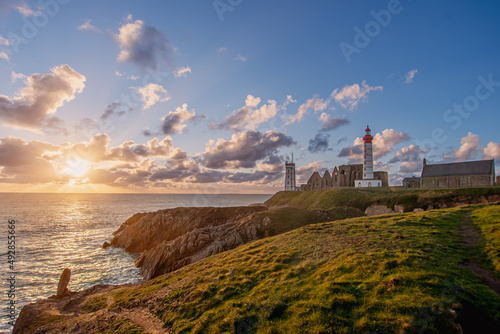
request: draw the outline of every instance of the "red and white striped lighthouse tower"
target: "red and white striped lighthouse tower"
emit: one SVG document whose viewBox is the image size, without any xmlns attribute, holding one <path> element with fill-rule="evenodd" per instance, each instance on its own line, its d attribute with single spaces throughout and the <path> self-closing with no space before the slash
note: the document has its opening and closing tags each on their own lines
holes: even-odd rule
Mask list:
<svg viewBox="0 0 500 334">
<path fill-rule="evenodd" d="M 363 137 L 364 145 L 364 150 L 363 165 L 364 169 L 363 174 L 363 179 L 370 179 L 370 180 L 374 179 L 373 168 L 373 155 L 372 144 L 373 138 L 371 135 L 371 130 L 368 125 L 365 131 L 365 136 Z"/>
<path fill-rule="evenodd" d="M 363 138 L 364 143 L 363 168 L 363 180 L 355 180 L 355 187 L 360 187 L 364 188 L 373 187 L 382 187 L 382 181 L 374 179 L 373 162 L 374 164 L 373 157 L 373 150 L 372 145 L 373 137 L 371 134 L 371 130 L 368 125 L 365 131 L 365 135 Z"/>
</svg>

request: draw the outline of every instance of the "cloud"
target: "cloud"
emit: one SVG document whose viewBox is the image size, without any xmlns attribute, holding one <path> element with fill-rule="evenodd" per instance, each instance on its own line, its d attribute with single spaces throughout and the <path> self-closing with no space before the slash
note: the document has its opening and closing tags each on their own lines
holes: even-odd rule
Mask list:
<svg viewBox="0 0 500 334">
<path fill-rule="evenodd" d="M 17 73 L 14 71 L 12 71 L 11 74 L 11 80 L 13 83 L 19 79 L 23 79 L 23 80 L 27 78 L 27 76 L 21 73 Z"/>
<path fill-rule="evenodd" d="M 188 66 L 184 66 L 186 67 L 182 67 L 177 70 L 173 72 L 175 76 L 176 77 L 178 78 L 183 77 L 187 77 L 187 73 L 191 73 L 191 68 Z"/>
<path fill-rule="evenodd" d="M 287 99 L 285 103 L 284 102 L 284 106 L 286 106 L 291 103 L 296 103 L 297 101 L 298 100 L 294 100 L 292 96 L 293 95 L 287 95 Z"/>
<path fill-rule="evenodd" d="M 398 170 L 402 173 L 413 173 L 418 172 L 422 170 L 422 156 L 427 152 L 418 146 L 412 144 L 412 145 L 402 148 L 399 153 L 398 151 L 393 158 L 388 161 L 388 164 L 401 163 L 400 170 Z"/>
<path fill-rule="evenodd" d="M 0 34 L 0 46 L 8 46 L 10 45 L 10 41 L 2 36 Z"/>
<path fill-rule="evenodd" d="M 101 34 L 102 32 L 101 30 L 91 24 L 91 19 L 86 19 L 83 24 L 78 27 L 78 30 L 86 30 L 95 33 Z"/>
<path fill-rule="evenodd" d="M 33 10 L 27 3 L 23 2 L 17 5 L 14 5 L 14 8 L 20 13 L 24 16 L 27 17 L 34 16 L 38 16 L 42 14 L 43 13 L 39 10 Z"/>
<path fill-rule="evenodd" d="M 238 60 L 244 62 L 248 61 L 246 60 L 248 59 L 240 54 L 239 54 L 233 59 Z"/>
<path fill-rule="evenodd" d="M 295 122 L 299 122 L 312 110 L 318 112 L 326 110 L 333 100 L 340 104 L 343 107 L 352 111 L 361 103 L 367 102 L 370 91 L 384 90 L 382 86 L 370 87 L 364 80 L 361 85 L 355 84 L 351 86 L 346 86 L 340 90 L 339 89 L 335 89 L 326 100 L 322 98 L 320 98 L 318 94 L 314 95 L 313 98 L 309 99 L 299 107 L 297 114 L 288 117 L 287 125 Z M 329 131 L 334 129 L 339 126 L 350 123 L 346 118 L 347 117 L 333 119 L 325 113 L 321 114 L 320 119 L 323 123 L 323 131 Z M 336 108 L 332 107 L 330 108 L 333 110 Z"/>
<path fill-rule="evenodd" d="M 410 139 L 407 133 L 399 132 L 393 129 L 385 129 L 382 133 L 378 133 L 374 136 L 373 143 L 373 149 L 374 159 L 379 159 L 385 156 L 389 153 L 395 150 L 394 146 L 395 146 Z M 362 138 L 358 138 L 356 143 L 363 144 Z"/>
<path fill-rule="evenodd" d="M 319 118 L 322 122 L 322 126 L 320 130 L 324 132 L 331 131 L 341 126 L 345 125 L 350 124 L 350 121 L 345 117 L 347 116 L 333 118 L 329 115 L 326 113 L 322 113 Z"/>
<path fill-rule="evenodd" d="M 309 142 L 308 151 L 313 153 L 324 152 L 325 152 L 332 149 L 329 149 L 329 139 L 330 135 L 325 133 L 318 133 L 314 138 L 309 140 Z"/>
<path fill-rule="evenodd" d="M 153 181 L 169 180 L 171 181 L 180 182 L 188 178 L 192 178 L 200 172 L 200 169 L 198 163 L 194 161 L 189 159 L 189 156 L 186 152 L 179 148 L 176 148 L 171 154 L 168 160 L 165 168 L 161 168 L 156 170 L 151 176 L 150 180 Z"/>
<path fill-rule="evenodd" d="M 227 51 L 228 49 L 225 47 L 220 47 L 216 50 L 220 53 L 222 53 Z"/>
<path fill-rule="evenodd" d="M 268 184 L 279 179 L 282 177 L 281 173 L 270 173 L 265 171 L 255 170 L 253 172 L 247 173 L 240 172 L 234 173 L 229 174 L 224 177 L 224 181 L 231 183 L 245 183 L 264 184 Z"/>
<path fill-rule="evenodd" d="M 385 129 L 382 133 L 378 133 L 374 136 L 373 143 L 373 152 L 374 160 L 377 160 L 385 156 L 391 152 L 395 150 L 394 146 L 406 141 L 410 139 L 407 133 L 399 132 L 393 129 Z M 363 141 L 361 137 L 357 137 L 354 142 L 354 145 L 343 148 L 340 152 L 338 156 L 341 157 L 350 157 L 350 163 L 361 163 L 363 159 L 362 160 L 363 148 Z"/>
<path fill-rule="evenodd" d="M 406 84 L 409 84 L 413 82 L 414 77 L 418 74 L 418 70 L 416 69 L 414 69 L 410 71 L 405 75 L 405 79 L 404 83 Z"/>
<path fill-rule="evenodd" d="M 202 164 L 209 168 L 223 169 L 255 168 L 256 162 L 264 159 L 270 155 L 276 154 L 278 149 L 284 147 L 289 147 L 295 143 L 292 138 L 276 131 L 268 131 L 264 133 L 256 131 L 251 130 L 234 134 L 230 140 L 219 139 L 217 142 L 211 140 L 207 143 L 206 150 L 203 154 L 198 155 L 197 158 Z"/>
<path fill-rule="evenodd" d="M 0 121 L 7 125 L 14 127 L 19 127 L 34 130 L 44 126 L 50 125 L 50 115 L 54 114 L 64 103 L 73 100 L 77 93 L 81 93 L 85 86 L 85 77 L 77 72 L 68 65 L 61 65 L 51 69 L 51 73 L 40 74 L 36 73 L 25 79 L 26 85 L 13 97 L 8 97 L 4 95 L 0 95 Z"/>
<path fill-rule="evenodd" d="M 390 164 L 401 162 L 412 161 L 417 161 L 421 162 L 422 160 L 421 155 L 425 154 L 426 152 L 418 146 L 412 144 L 407 147 L 402 148 L 399 153 L 398 151 L 395 156 L 387 162 Z"/>
<path fill-rule="evenodd" d="M 77 157 L 77 160 L 87 160 L 93 162 L 111 161 L 132 162 L 136 162 L 148 157 L 168 157 L 173 149 L 172 137 L 165 137 L 161 142 L 157 137 L 144 144 L 137 144 L 133 141 L 126 141 L 115 147 L 108 147 L 111 139 L 105 134 L 99 134 L 92 137 L 89 142 L 78 143 L 73 145 L 66 145 L 60 149 L 61 154 L 67 158 L 73 158 Z"/>
<path fill-rule="evenodd" d="M 68 185 L 102 184 L 108 186 L 142 190 L 153 187 L 169 187 L 169 189 L 192 189 L 194 184 L 223 182 L 228 183 L 244 183 L 257 185 L 276 186 L 275 182 L 283 177 L 283 160 L 273 153 L 263 157 L 255 170 L 248 172 L 220 171 L 207 168 L 200 168 L 199 159 L 193 159 L 183 149 L 173 147 L 170 136 L 160 141 L 157 137 L 146 144 L 138 144 L 128 140 L 115 147 L 108 146 L 111 140 L 106 134 L 99 134 L 92 137 L 91 141 L 72 144 L 55 145 L 36 141 L 27 142 L 20 138 L 6 137 L 0 140 L 0 183 L 23 184 Z M 70 166 L 84 166 L 84 175 L 75 176 L 67 171 Z M 155 163 L 155 159 L 166 159 L 165 166 Z M 264 138 L 273 134 L 263 134 Z M 275 151 L 268 148 L 267 152 Z"/>
<path fill-rule="evenodd" d="M 459 149 L 455 151 L 451 158 L 455 161 L 463 161 L 472 160 L 476 158 L 479 153 L 481 149 L 481 145 L 480 143 L 479 136 L 470 132 L 469 132 L 467 136 L 461 139 L 461 145 Z"/>
<path fill-rule="evenodd" d="M 42 154 L 49 152 L 57 152 L 58 148 L 57 146 L 47 143 L 36 141 L 32 141 L 28 143 L 24 139 L 8 136 L 0 140 L 0 166 L 17 167 L 29 165 L 46 165 L 47 161 Z"/>
<path fill-rule="evenodd" d="M 168 135 L 172 135 L 178 133 L 182 133 L 187 125 L 186 123 L 192 122 L 200 118 L 204 118 L 206 116 L 196 116 L 194 109 L 189 111 L 187 108 L 188 106 L 185 102 L 181 107 L 177 107 L 175 111 L 170 111 L 169 114 L 162 118 L 162 122 L 161 130 L 163 134 Z"/>
<path fill-rule="evenodd" d="M 100 117 L 101 121 L 105 122 L 109 119 L 114 116 L 120 117 L 124 115 L 132 110 L 132 108 L 127 108 L 120 102 L 115 102 L 110 104 L 106 107 L 106 108 L 104 112 Z"/>
<path fill-rule="evenodd" d="M 273 154 L 273 155 L 268 156 L 266 160 L 261 162 L 257 165 L 257 170 L 265 172 L 272 174 L 280 174 L 283 172 L 284 168 L 284 164 L 282 159 L 278 156 Z"/>
<path fill-rule="evenodd" d="M 306 183 L 310 177 L 314 172 L 318 172 L 321 175 L 327 170 L 321 161 L 316 161 L 310 163 L 306 166 L 301 167 L 297 169 L 296 170 L 296 175 L 298 178 L 298 183 Z"/>
<path fill-rule="evenodd" d="M 6 52 L 0 51 L 0 57 L 1 59 L 5 59 L 5 60 L 9 61 L 10 59 L 7 53 Z"/>
<path fill-rule="evenodd" d="M 489 142 L 485 148 L 483 148 L 483 159 L 496 159 L 494 160 L 500 159 L 500 145 L 499 143 Z"/>
<path fill-rule="evenodd" d="M 303 118 L 309 111 L 311 109 L 315 111 L 316 112 L 325 110 L 328 106 L 329 102 L 328 100 L 326 101 L 320 98 L 319 99 L 319 95 L 314 95 L 313 98 L 307 100 L 307 102 L 301 105 L 298 110 L 298 113 L 290 117 L 288 123 L 289 124 L 296 122 L 300 122 Z"/>
<path fill-rule="evenodd" d="M 338 89 L 334 90 L 331 95 L 332 98 L 343 107 L 352 111 L 357 107 L 360 103 L 368 101 L 368 96 L 371 91 L 382 91 L 384 87 L 380 86 L 376 86 L 372 87 L 367 84 L 366 81 L 362 81 L 361 86 L 358 84 L 354 84 L 350 86 L 346 86 L 339 91 Z"/>
<path fill-rule="evenodd" d="M 390 166 L 379 161 L 374 161 L 374 170 L 389 170 L 390 168 Z"/>
<path fill-rule="evenodd" d="M 263 184 L 268 185 L 273 182 L 282 178 L 283 170 L 283 164 L 278 157 L 271 155 L 267 160 L 260 163 L 256 169 L 250 172 L 241 172 L 221 171 L 210 169 L 200 169 L 198 164 L 192 160 L 188 160 L 187 156 L 183 156 L 178 160 L 170 159 L 167 164 L 166 168 L 158 169 L 150 178 L 151 181 L 166 181 L 196 183 L 217 183 L 221 182 L 228 183 L 238 183 Z M 186 152 L 179 150 L 181 154 Z"/>
<path fill-rule="evenodd" d="M 232 129 L 237 131 L 243 128 L 250 130 L 256 130 L 260 124 L 264 123 L 275 117 L 278 111 L 284 109 L 286 104 L 290 103 L 290 102 L 287 96 L 287 102 L 282 106 L 278 106 L 277 101 L 273 100 L 267 100 L 268 104 L 263 104 L 262 106 L 258 107 L 261 102 L 261 98 L 250 95 L 247 95 L 245 102 L 245 106 L 236 111 L 231 115 L 226 117 L 226 120 L 218 124 L 212 123 L 210 127 L 213 129 Z"/>
<path fill-rule="evenodd" d="M 145 110 L 150 108 L 157 103 L 161 102 L 165 102 L 171 99 L 167 92 L 160 84 L 150 83 L 145 86 L 139 88 L 138 87 L 136 91 L 143 103 L 142 109 Z"/>
<path fill-rule="evenodd" d="M 123 75 L 124 74 L 118 71 L 115 71 L 115 75 L 118 77 L 122 77 Z"/>
<path fill-rule="evenodd" d="M 147 25 L 141 20 L 137 20 L 123 24 L 119 29 L 119 33 L 115 36 L 120 48 L 120 53 L 117 59 L 120 62 L 130 62 L 145 70 L 148 68 L 156 70 L 162 62 L 172 63 L 174 54 L 176 53 L 175 49 L 170 43 L 165 34 L 153 27 Z"/>
<path fill-rule="evenodd" d="M 0 182 L 5 183 L 41 183 L 52 182 L 58 179 L 56 169 L 47 157 L 51 153 L 58 152 L 58 147 L 47 143 L 33 141 L 28 143 L 20 138 L 10 137 L 8 136 L 0 140 Z"/>
<path fill-rule="evenodd" d="M 94 130 L 98 128 L 98 120 L 91 118 L 84 118 L 78 122 L 75 126 L 75 129 L 77 133 L 85 132 L 87 133 Z"/>
<path fill-rule="evenodd" d="M 350 163 L 360 163 L 362 162 L 362 158 L 363 150 L 362 145 L 353 145 L 351 146 L 345 147 L 341 149 L 338 155 L 338 157 L 348 157 Z"/>
</svg>

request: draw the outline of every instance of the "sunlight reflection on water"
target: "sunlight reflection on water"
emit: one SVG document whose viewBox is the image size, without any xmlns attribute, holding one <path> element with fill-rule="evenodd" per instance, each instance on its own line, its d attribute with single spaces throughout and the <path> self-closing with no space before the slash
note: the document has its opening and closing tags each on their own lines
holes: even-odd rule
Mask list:
<svg viewBox="0 0 500 334">
<path fill-rule="evenodd" d="M 265 202 L 271 195 L 183 195 L 87 194 L 0 194 L 0 221 L 3 227 L 0 231 L 0 254 L 6 253 L 7 245 L 7 223 L 10 218 L 16 220 L 16 304 L 17 316 L 24 305 L 55 294 L 59 278 L 64 268 L 69 267 L 72 273 L 69 290 L 78 291 L 97 284 L 116 284 L 137 283 L 142 279 L 139 270 L 133 266 L 134 256 L 120 249 L 113 248 L 101 249 L 103 242 L 110 239 L 112 234 L 124 221 L 137 212 L 148 212 L 182 206 L 234 206 Z M 0 267 L 2 273 L 0 308 L 0 332 L 8 332 L 13 328 L 8 325 L 7 307 L 9 300 L 7 296 L 8 286 L 7 277 L 8 267 L 4 254 Z"/>
</svg>

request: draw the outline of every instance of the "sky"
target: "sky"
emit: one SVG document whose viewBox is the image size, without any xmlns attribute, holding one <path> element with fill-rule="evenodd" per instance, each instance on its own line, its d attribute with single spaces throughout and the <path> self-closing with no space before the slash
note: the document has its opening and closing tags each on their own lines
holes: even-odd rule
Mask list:
<svg viewBox="0 0 500 334">
<path fill-rule="evenodd" d="M 362 163 L 361 139 L 368 124 L 372 129 L 376 170 L 389 172 L 390 185 L 401 185 L 403 177 L 420 176 L 423 158 L 432 163 L 493 159 L 500 161 L 499 113 L 500 99 L 500 20 L 500 4 L 496 1 L 432 0 L 328 0 L 316 1 L 182 0 L 156 1 L 0 0 L 0 192 L 201 193 L 272 193 L 284 189 L 284 164 L 293 154 L 297 169 L 297 184 L 305 183 L 314 171 L 331 171 L 337 165 Z"/>
</svg>

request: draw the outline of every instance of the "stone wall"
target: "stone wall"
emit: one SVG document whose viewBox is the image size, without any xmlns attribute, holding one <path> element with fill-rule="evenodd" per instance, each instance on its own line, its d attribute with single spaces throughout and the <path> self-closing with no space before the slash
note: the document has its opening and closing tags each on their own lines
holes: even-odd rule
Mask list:
<svg viewBox="0 0 500 334">
<path fill-rule="evenodd" d="M 313 191 L 329 189 L 344 188 L 351 188 L 355 187 L 355 180 L 362 179 L 363 171 L 363 164 L 357 164 L 355 165 L 344 165 L 334 168 L 332 174 L 327 170 L 322 177 L 318 172 L 314 172 L 309 179 L 306 184 L 302 184 L 300 190 L 303 191 Z M 375 172 L 373 177 L 377 180 L 382 180 L 382 187 L 388 187 L 388 172 Z"/>
<path fill-rule="evenodd" d="M 487 174 L 483 175 L 476 175 L 454 176 L 428 177 L 421 177 L 421 186 L 424 188 L 444 188 L 467 187 L 479 187 L 490 186 L 494 184 L 494 180 L 492 175 Z"/>
</svg>

